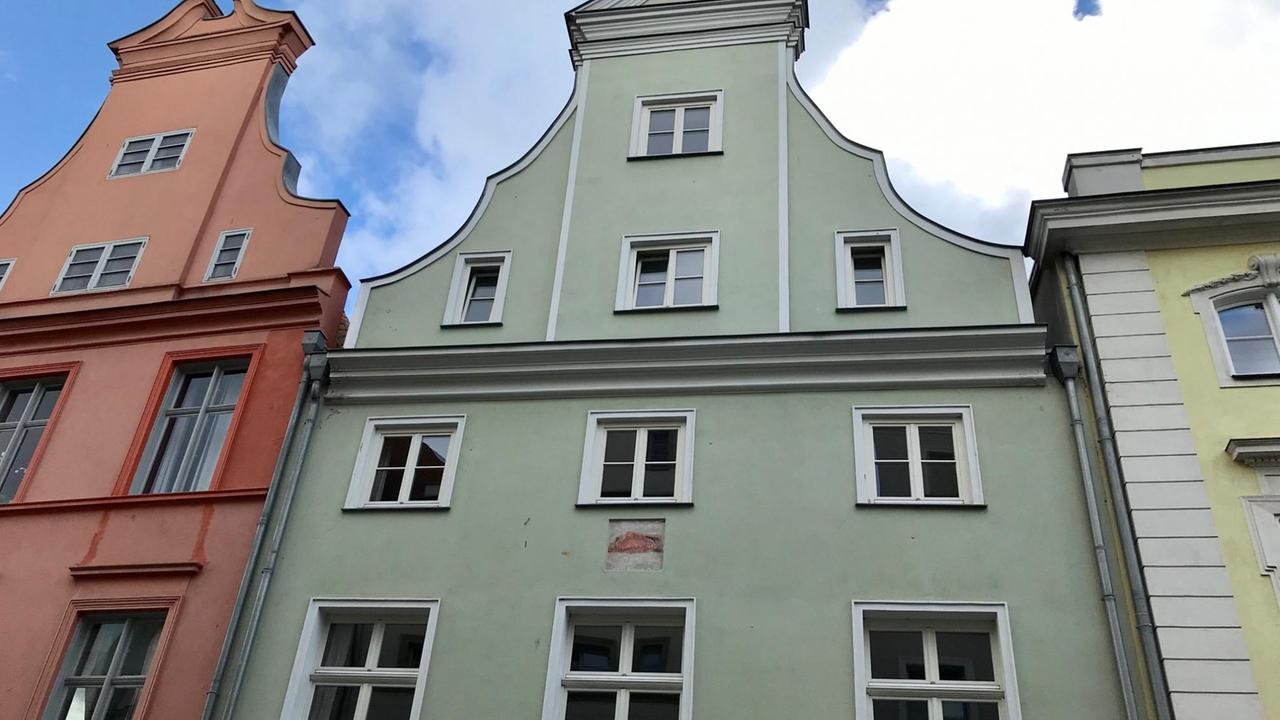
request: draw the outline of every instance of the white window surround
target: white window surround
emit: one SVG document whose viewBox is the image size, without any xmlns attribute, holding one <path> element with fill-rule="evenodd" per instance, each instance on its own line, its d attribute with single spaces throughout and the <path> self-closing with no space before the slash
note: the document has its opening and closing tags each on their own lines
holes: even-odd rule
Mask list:
<svg viewBox="0 0 1280 720">
<path fill-rule="evenodd" d="M 615 301 L 615 311 L 656 311 L 687 308 L 702 308 L 715 307 L 718 303 L 718 263 L 720 239 L 720 231 L 710 231 L 666 234 L 648 234 L 624 236 L 621 242 L 618 279 Z M 648 251 L 705 248 L 702 281 L 702 303 L 674 305 L 669 302 L 659 306 L 636 307 L 637 258 L 640 253 Z M 671 298 L 674 267 L 670 267 L 668 273 L 667 297 Z"/>
<path fill-rule="evenodd" d="M 707 149 L 696 154 L 722 152 L 722 129 L 724 106 L 724 90 L 709 90 L 699 92 L 637 96 L 634 104 L 630 151 L 629 156 L 633 158 L 652 157 L 678 157 L 688 153 L 682 152 L 682 126 L 680 122 L 681 113 L 677 113 L 677 121 L 674 130 L 674 141 L 673 152 L 653 155 L 648 154 L 648 143 L 651 113 L 656 110 L 677 110 L 691 106 L 708 106 L 710 110 Z"/>
<path fill-rule="evenodd" d="M 1280 602 L 1280 495 L 1242 497 L 1250 532 L 1258 558 L 1261 574 L 1270 578 L 1278 602 Z"/>
<path fill-rule="evenodd" d="M 103 243 L 89 243 L 77 245 L 70 248 L 66 259 L 54 282 L 50 295 L 58 295 L 92 292 L 105 292 L 128 288 L 145 252 L 149 236 L 138 237 Z M 98 286 L 112 250 L 120 245 L 129 245 L 136 243 L 140 245 L 124 283 L 102 287 Z M 77 252 L 102 247 L 102 252 L 85 288 L 59 290 Z"/>
<path fill-rule="evenodd" d="M 247 252 L 247 247 L 252 236 L 252 228 L 242 228 L 244 229 L 228 230 L 220 233 L 204 277 L 204 282 L 217 282 L 233 280 L 238 275 L 238 271 Z M 229 237 L 244 236 L 229 275 L 214 277 L 215 268 L 220 265 L 225 265 L 229 261 L 220 261 L 220 256 Z"/>
<path fill-rule="evenodd" d="M 344 509 L 402 510 L 449 507 L 461 449 L 466 416 L 461 415 L 370 417 L 366 421 Z M 369 498 L 374 480 L 375 469 L 382 449 L 382 439 L 386 436 L 419 434 L 450 434 L 449 448 L 438 498 L 434 501 L 371 502 Z M 402 482 L 407 486 L 411 478 L 405 477 Z M 413 457 L 411 448 L 410 463 Z"/>
<path fill-rule="evenodd" d="M 131 137 L 124 139 L 108 173 L 108 179 L 116 179 L 156 173 L 175 171 L 179 169 L 194 138 L 195 128 L 187 128 L 158 133 Z M 153 168 L 162 139 L 186 133 L 186 138 L 177 157 L 176 162 L 172 167 Z M 145 158 L 141 158 L 142 166 L 138 171 L 119 174 L 118 169 L 131 143 L 139 143 L 143 141 L 151 141 Z"/>
<path fill-rule="evenodd" d="M 640 410 L 594 411 L 588 413 L 578 500 L 578 505 L 603 505 L 692 504 L 695 422 L 696 412 L 692 409 L 672 410 L 646 409 Z M 606 431 L 610 429 L 651 427 L 678 427 L 675 488 L 675 498 L 651 498 L 637 497 L 635 491 L 632 498 L 601 498 L 601 491 Z"/>
<path fill-rule="evenodd" d="M 956 699 L 977 698 L 986 694 L 973 683 L 964 683 L 930 682 L 927 687 L 920 681 L 871 681 L 869 630 L 889 626 L 894 629 L 904 627 L 935 628 L 942 630 L 981 627 L 995 636 L 993 644 L 993 662 L 996 677 L 988 696 L 992 698 L 1000 692 L 1000 720 L 1018 720 L 1022 718 L 1007 605 L 1002 603 L 928 602 L 900 601 L 855 601 L 852 605 L 854 657 L 855 716 L 869 720 L 873 717 L 872 696 L 884 694 L 894 698 L 950 696 L 954 687 Z"/>
<path fill-rule="evenodd" d="M 837 308 L 841 310 L 858 310 L 882 308 L 901 308 L 906 306 L 905 284 L 898 229 L 863 231 L 840 231 L 835 234 L 835 266 L 837 293 Z M 861 305 L 856 300 L 851 252 L 851 248 L 883 248 L 884 262 L 885 304 Z"/>
<path fill-rule="evenodd" d="M 662 615 L 683 618 L 683 637 L 680 688 L 679 720 L 691 720 L 693 707 L 696 601 L 692 598 L 608 598 L 562 597 L 557 599 L 549 649 L 548 669 L 544 697 L 542 720 L 564 720 L 568 691 L 566 683 L 574 685 L 573 689 L 589 690 L 597 679 L 590 673 L 574 673 L 575 677 L 568 677 L 572 648 L 574 616 L 584 616 L 598 620 L 604 617 L 611 617 L 621 621 L 636 617 Z M 671 682 L 662 676 L 636 676 L 634 680 L 641 684 L 651 680 L 655 688 L 665 687 Z"/>
<path fill-rule="evenodd" d="M 978 458 L 975 426 L 972 407 L 968 405 L 946 405 L 942 406 L 854 406 L 853 411 L 854 443 L 856 481 L 856 499 L 859 504 L 926 506 L 981 506 L 985 504 Z M 953 424 L 956 428 L 955 443 L 956 461 L 960 498 L 882 498 L 877 496 L 877 482 L 874 445 L 871 435 L 871 426 L 882 421 L 889 423 Z"/>
<path fill-rule="evenodd" d="M 0 259 L 0 290 L 2 290 L 8 278 L 11 274 L 16 264 L 16 258 L 9 258 L 7 259 Z"/>
<path fill-rule="evenodd" d="M 513 250 L 457 253 L 448 297 L 442 322 L 442 326 L 492 325 L 501 323 L 508 281 L 511 271 L 513 256 Z M 486 320 L 469 322 L 464 320 L 473 270 L 498 267 L 498 278 L 492 308 Z"/>
<path fill-rule="evenodd" d="M 1184 293 L 1190 298 L 1194 311 L 1200 316 L 1206 336 L 1209 352 L 1218 376 L 1220 388 L 1280 385 L 1280 375 L 1268 374 L 1254 376 L 1234 374 L 1232 360 L 1218 314 L 1223 310 L 1260 302 L 1264 304 L 1273 334 L 1280 339 L 1280 285 L 1272 283 L 1272 274 L 1276 272 L 1277 255 L 1251 257 L 1250 263 L 1251 271 L 1207 283 Z"/>
<path fill-rule="evenodd" d="M 410 717 L 417 718 L 421 716 L 432 648 L 438 620 L 440 599 L 425 599 L 313 598 L 309 604 L 281 714 L 282 718 L 308 718 L 313 695 L 312 673 L 319 665 L 324 649 L 330 623 L 334 621 L 347 621 L 370 622 L 416 620 L 426 614 L 426 630 L 421 661 L 414 686 L 415 693 Z M 361 673 L 361 669 L 353 669 L 353 675 Z"/>
</svg>

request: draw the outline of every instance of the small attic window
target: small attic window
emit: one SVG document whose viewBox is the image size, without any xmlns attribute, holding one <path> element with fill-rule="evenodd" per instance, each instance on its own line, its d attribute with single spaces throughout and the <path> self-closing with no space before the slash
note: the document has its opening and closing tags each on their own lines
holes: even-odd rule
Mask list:
<svg viewBox="0 0 1280 720">
<path fill-rule="evenodd" d="M 636 99 L 630 154 L 632 158 L 662 157 L 697 154 L 717 153 L 722 151 L 722 119 L 723 91 L 711 91 L 702 93 L 640 97 Z"/>
<path fill-rule="evenodd" d="M 125 140 L 117 157 L 110 174 L 112 178 L 172 170 L 176 170 L 180 165 L 194 133 L 193 129 L 177 131 L 149 136 L 130 138 Z"/>
</svg>

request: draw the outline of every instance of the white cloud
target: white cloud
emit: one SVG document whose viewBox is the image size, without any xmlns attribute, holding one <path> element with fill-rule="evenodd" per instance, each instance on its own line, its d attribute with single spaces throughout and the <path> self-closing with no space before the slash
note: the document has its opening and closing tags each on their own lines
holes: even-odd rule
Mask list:
<svg viewBox="0 0 1280 720">
<path fill-rule="evenodd" d="M 1101 15 L 1076 21 L 1071 0 L 891 0 L 888 11 L 871 18 L 859 40 L 844 51 L 814 92 L 815 98 L 845 134 L 879 148 L 896 161 L 894 175 L 907 199 L 944 222 L 994 241 L 1020 242 L 1026 197 L 1061 196 L 1061 171 L 1066 153 L 1132 147 L 1153 151 L 1275 140 L 1280 96 L 1272 90 L 1280 68 L 1275 38 L 1280 36 L 1280 3 L 1275 0 L 1103 0 Z"/>
</svg>

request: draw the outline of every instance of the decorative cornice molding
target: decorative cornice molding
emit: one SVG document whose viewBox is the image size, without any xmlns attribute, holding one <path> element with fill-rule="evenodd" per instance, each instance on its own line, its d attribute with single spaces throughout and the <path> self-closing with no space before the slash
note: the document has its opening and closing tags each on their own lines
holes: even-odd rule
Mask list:
<svg viewBox="0 0 1280 720">
<path fill-rule="evenodd" d="M 465 399 L 616 396 L 679 393 L 775 392 L 886 388 L 1043 386 L 1046 329 L 1038 324 L 892 331 L 805 333 L 676 339 L 588 341 L 477 346 L 336 351 L 330 354 L 330 383 L 327 399 L 330 403 L 384 403 Z"/>
<path fill-rule="evenodd" d="M 1266 254 L 1251 257 L 1248 262 L 1249 269 L 1258 275 L 1261 280 L 1263 287 L 1270 288 L 1280 287 L 1280 254 Z"/>
<path fill-rule="evenodd" d="M 1251 281 L 1258 278 L 1258 273 L 1250 271 L 1233 274 L 1212 280 L 1193 287 L 1185 291 L 1182 295 L 1185 297 L 1208 290 L 1216 289 L 1237 283 Z"/>
<path fill-rule="evenodd" d="M 1225 449 L 1234 461 L 1239 462 L 1250 467 L 1259 467 L 1280 466 L 1280 436 L 1269 438 L 1236 438 L 1229 441 Z"/>
<path fill-rule="evenodd" d="M 74 565 L 69 567 L 70 574 L 74 579 L 127 578 L 160 575 L 195 575 L 204 568 L 203 562 L 160 562 L 144 563 Z"/>
</svg>

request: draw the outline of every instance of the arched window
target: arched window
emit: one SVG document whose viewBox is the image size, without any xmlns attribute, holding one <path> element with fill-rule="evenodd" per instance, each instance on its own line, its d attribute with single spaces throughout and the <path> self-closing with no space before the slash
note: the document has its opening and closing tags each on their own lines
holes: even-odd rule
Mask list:
<svg viewBox="0 0 1280 720">
<path fill-rule="evenodd" d="M 1280 305 L 1275 294 L 1268 294 L 1254 301 L 1219 308 L 1218 317 L 1234 376 L 1241 376 L 1280 373 L 1280 342 L 1277 338 L 1280 325 Z"/>
</svg>

